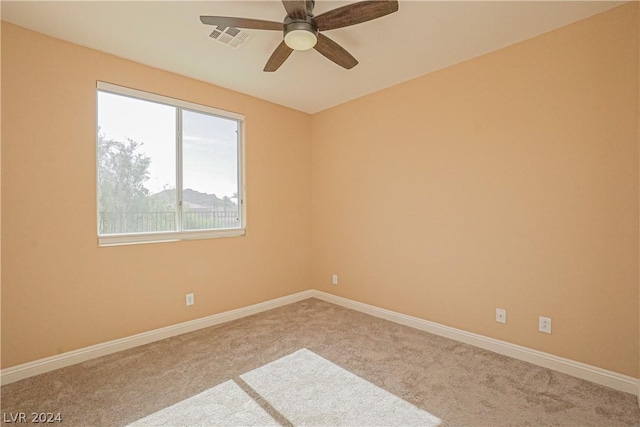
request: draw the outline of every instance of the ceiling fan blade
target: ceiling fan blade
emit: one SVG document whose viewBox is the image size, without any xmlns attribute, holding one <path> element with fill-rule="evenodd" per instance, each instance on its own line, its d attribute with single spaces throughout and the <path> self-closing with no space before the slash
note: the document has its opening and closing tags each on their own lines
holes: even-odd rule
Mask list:
<svg viewBox="0 0 640 427">
<path fill-rule="evenodd" d="M 385 0 L 375 0 L 373 1 L 363 1 L 351 4 L 322 13 L 314 18 L 316 25 L 320 31 L 330 30 L 340 28 L 357 24 L 372 20 L 389 14 L 398 11 L 398 2 L 394 0 L 389 1 Z"/>
<path fill-rule="evenodd" d="M 292 18 L 303 19 L 306 17 L 306 4 L 305 0 L 282 0 L 283 5 L 286 10 L 288 15 Z"/>
<path fill-rule="evenodd" d="M 200 16 L 200 19 L 203 24 L 214 25 L 221 27 L 233 27 L 245 29 L 274 30 L 283 31 L 283 24 L 279 22 L 243 18 L 211 16 Z"/>
<path fill-rule="evenodd" d="M 268 72 L 274 72 L 283 64 L 293 51 L 293 50 L 286 45 L 284 41 L 282 41 L 275 50 L 267 62 L 265 66 L 263 71 Z"/>
<path fill-rule="evenodd" d="M 313 48 L 330 60 L 346 69 L 351 69 L 359 63 L 356 59 L 337 43 L 320 33 L 318 35 L 317 43 Z"/>
</svg>

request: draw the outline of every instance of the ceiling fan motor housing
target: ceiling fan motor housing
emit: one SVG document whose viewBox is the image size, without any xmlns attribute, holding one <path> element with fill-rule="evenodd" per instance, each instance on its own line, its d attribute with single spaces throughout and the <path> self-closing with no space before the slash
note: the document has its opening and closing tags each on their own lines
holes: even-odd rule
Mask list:
<svg viewBox="0 0 640 427">
<path fill-rule="evenodd" d="M 295 50 L 306 50 L 312 48 L 315 44 L 318 34 L 318 29 L 315 23 L 312 19 L 313 15 L 307 15 L 306 19 L 298 19 L 286 16 L 284 23 L 284 39 L 288 46 Z M 296 42 L 302 39 L 300 47 L 297 47 Z"/>
</svg>

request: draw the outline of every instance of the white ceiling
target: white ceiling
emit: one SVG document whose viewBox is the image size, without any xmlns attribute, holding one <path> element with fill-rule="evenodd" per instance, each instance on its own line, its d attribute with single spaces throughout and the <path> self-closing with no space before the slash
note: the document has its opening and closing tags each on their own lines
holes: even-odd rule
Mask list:
<svg viewBox="0 0 640 427">
<path fill-rule="evenodd" d="M 401 1 L 398 12 L 363 24 L 324 33 L 347 49 L 361 63 L 351 70 L 344 70 L 314 51 L 294 52 L 275 74 L 261 71 L 271 53 L 283 38 L 281 32 L 251 30 L 251 39 L 237 50 L 209 38 L 212 27 L 200 24 L 199 15 L 235 16 L 277 21 L 283 21 L 286 12 L 279 1 L 237 1 L 1 1 L 1 19 L 48 35 L 217 85 L 309 113 L 314 113 L 378 90 L 507 46 L 615 7 L 625 2 L 546 1 Z M 315 15 L 352 2 L 316 0 Z"/>
</svg>

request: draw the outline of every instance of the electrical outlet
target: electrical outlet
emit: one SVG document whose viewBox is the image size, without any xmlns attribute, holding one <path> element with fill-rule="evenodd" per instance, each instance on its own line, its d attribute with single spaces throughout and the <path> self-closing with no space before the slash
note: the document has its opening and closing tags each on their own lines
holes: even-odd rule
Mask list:
<svg viewBox="0 0 640 427">
<path fill-rule="evenodd" d="M 191 306 L 194 305 L 195 301 L 194 300 L 194 295 L 193 293 L 190 293 L 186 294 L 186 304 L 187 306 Z"/>
<path fill-rule="evenodd" d="M 338 285 L 338 276 L 337 274 L 333 274 L 332 277 L 332 284 L 334 285 Z"/>
<path fill-rule="evenodd" d="M 551 330 L 552 326 L 551 319 L 547 317 L 540 316 L 539 319 L 539 331 L 545 333 L 551 334 Z"/>
<path fill-rule="evenodd" d="M 496 308 L 496 322 L 503 323 L 507 324 L 506 323 L 506 309 Z"/>
</svg>

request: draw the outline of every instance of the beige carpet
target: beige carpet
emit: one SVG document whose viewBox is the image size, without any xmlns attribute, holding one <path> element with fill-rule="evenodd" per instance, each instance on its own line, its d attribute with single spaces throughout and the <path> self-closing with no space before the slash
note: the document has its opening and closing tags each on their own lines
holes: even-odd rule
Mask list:
<svg viewBox="0 0 640 427">
<path fill-rule="evenodd" d="M 390 425 L 435 427 L 441 424 L 440 419 L 347 371 L 306 349 L 302 349 L 240 376 L 240 384 L 260 396 L 261 400 L 277 413 L 277 419 L 286 420 L 283 424 L 314 426 L 379 426 Z M 277 421 L 234 381 L 230 380 L 134 422 L 129 426 L 268 426 L 279 425 Z"/>
<path fill-rule="evenodd" d="M 280 424 L 272 417 L 238 385 L 234 381 L 229 380 L 203 392 L 147 416 L 129 425 L 134 427 L 145 426 L 279 426 Z"/>
<path fill-rule="evenodd" d="M 254 316 L 107 356 L 4 386 L 1 391 L 2 413 L 61 412 L 64 425 L 93 426 L 116 426 L 142 422 L 170 425 L 167 413 L 185 417 L 184 408 L 191 408 L 182 423 L 190 425 L 319 425 L 318 413 L 323 413 L 327 424 L 361 425 L 378 416 L 372 408 L 391 402 L 399 418 L 377 420 L 382 425 L 411 424 L 404 412 L 424 417 L 424 426 L 437 419 L 444 426 L 640 426 L 640 417 L 636 397 L 467 345 L 362 314 L 314 299 L 310 299 Z M 310 411 L 309 396 L 321 396 L 317 412 Z M 348 412 L 343 405 L 349 397 L 353 399 Z M 350 395 L 345 388 L 361 391 Z M 328 391 L 332 384 L 339 386 Z"/>
<path fill-rule="evenodd" d="M 373 426 L 390 425 L 435 427 L 441 424 L 438 418 L 334 364 L 306 349 L 303 349 L 240 376 L 248 385 L 267 401 L 284 417 L 294 425 L 329 426 Z"/>
</svg>

